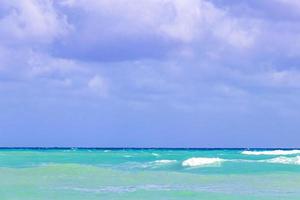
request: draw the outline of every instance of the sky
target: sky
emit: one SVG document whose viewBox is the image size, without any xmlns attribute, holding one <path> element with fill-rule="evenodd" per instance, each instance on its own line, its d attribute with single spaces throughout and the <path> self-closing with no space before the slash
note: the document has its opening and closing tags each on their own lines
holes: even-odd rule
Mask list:
<svg viewBox="0 0 300 200">
<path fill-rule="evenodd" d="M 20 146 L 58 147 L 67 146 L 96 147 L 300 147 L 300 0 L 104 0 L 0 0 L 0 145 L 9 147 Z"/>
</svg>

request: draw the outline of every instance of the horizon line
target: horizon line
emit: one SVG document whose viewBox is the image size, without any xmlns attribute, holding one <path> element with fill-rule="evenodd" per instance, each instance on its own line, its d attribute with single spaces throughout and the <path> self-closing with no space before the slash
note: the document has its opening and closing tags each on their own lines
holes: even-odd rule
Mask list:
<svg viewBox="0 0 300 200">
<path fill-rule="evenodd" d="M 231 150 L 285 150 L 300 149 L 300 147 L 89 147 L 77 146 L 79 147 L 73 146 L 60 146 L 38 147 L 40 146 L 35 147 L 31 146 L 32 147 L 21 147 L 23 146 L 10 147 L 0 146 L 0 150 L 3 149 L 50 149 L 48 150 L 55 149 L 81 149 L 110 150 L 122 150 L 126 149 L 141 150 L 161 149 L 180 150 L 222 150 L 226 149 Z"/>
</svg>

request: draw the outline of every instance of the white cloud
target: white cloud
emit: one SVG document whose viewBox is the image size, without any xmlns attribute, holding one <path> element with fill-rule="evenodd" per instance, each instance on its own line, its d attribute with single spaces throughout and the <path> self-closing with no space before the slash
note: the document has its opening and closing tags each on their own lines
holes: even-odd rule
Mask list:
<svg viewBox="0 0 300 200">
<path fill-rule="evenodd" d="M 69 78 L 64 78 L 66 79 L 58 80 L 53 80 L 48 83 L 50 84 L 57 87 L 69 88 L 72 87 L 73 83 L 73 80 Z"/>
<path fill-rule="evenodd" d="M 168 36 L 172 38 L 180 40 L 184 42 L 190 42 L 201 35 L 205 31 L 206 27 L 205 26 L 206 20 L 210 20 L 212 19 L 207 19 L 210 14 L 212 18 L 217 13 L 213 6 L 209 3 L 198 1 L 199 3 L 195 1 L 180 1 L 174 0 L 176 1 L 169 2 L 171 7 L 173 10 L 172 17 L 171 15 L 169 20 L 163 23 L 158 26 L 159 31 Z"/>
<path fill-rule="evenodd" d="M 295 8 L 300 9 L 300 1 L 298 0 L 275 0 L 278 2 L 284 4 L 293 8 Z"/>
<path fill-rule="evenodd" d="M 261 27 L 267 24 L 272 27 L 276 26 L 270 23 L 261 24 L 259 20 L 254 20 L 250 17 L 243 18 L 232 15 L 229 10 L 216 6 L 213 1 L 199 0 L 69 0 L 62 1 L 40 0 L 28 0 L 24 1 L 10 0 L 2 0 L 0 4 L 0 8 L 5 11 L 0 19 L 0 69 L 11 68 L 11 74 L 21 74 L 30 80 L 43 78 L 67 87 L 76 86 L 103 97 L 108 96 L 112 88 L 117 88 L 118 98 L 134 98 L 139 95 L 146 99 L 153 94 L 162 98 L 196 98 L 202 95 L 213 95 L 241 97 L 247 92 L 231 85 L 246 83 L 251 86 L 274 86 L 299 87 L 299 75 L 294 71 L 260 71 L 257 57 L 261 58 L 264 54 L 257 48 L 252 51 L 250 47 L 266 46 L 275 51 L 280 51 L 280 44 L 274 48 L 274 34 L 282 35 L 278 32 L 272 30 L 265 33 L 270 39 L 273 44 L 265 45 L 264 38 L 258 38 L 261 43 L 256 44 L 260 31 L 265 31 L 269 27 Z M 149 44 L 162 42 L 166 40 L 173 44 L 161 48 L 171 56 L 166 58 L 146 56 L 136 57 L 124 64 L 118 60 L 114 53 L 118 52 L 120 45 L 124 45 L 120 49 L 125 52 L 125 56 L 130 57 L 132 52 L 137 54 L 133 46 L 137 46 L 138 51 L 146 49 L 146 55 L 150 51 L 159 51 L 159 48 L 149 48 Z M 89 54 L 105 52 L 112 51 L 112 65 L 101 63 L 101 59 L 93 63 L 81 58 L 83 53 Z M 61 54 L 57 55 L 51 51 L 61 49 L 51 43 L 57 40 L 61 43 L 71 43 L 70 47 L 62 50 L 66 54 L 71 51 L 70 55 Z M 141 70 L 134 64 L 132 60 L 143 62 L 149 58 L 156 61 Z M 242 48 L 250 49 L 254 61 L 249 57 L 239 57 Z M 247 65 L 256 65 L 253 73 L 248 74 L 244 71 Z M 209 93 L 210 87 L 216 82 L 220 83 L 213 94 Z M 108 72 L 107 79 L 98 74 L 100 70 Z M 74 32 L 70 32 L 70 27 L 74 27 Z M 76 49 L 72 44 L 78 42 Z M 236 71 L 241 78 L 235 77 Z M 141 40 L 147 40 L 143 43 L 137 43 Z M 16 44 L 7 48 L 8 44 Z M 61 37 L 68 33 L 68 37 Z M 235 70 L 229 71 L 232 66 Z M 110 57 L 109 53 L 103 55 Z"/>
<path fill-rule="evenodd" d="M 107 97 L 109 89 L 107 80 L 102 77 L 99 75 L 95 75 L 95 76 L 91 78 L 88 82 L 88 87 L 97 95 L 103 97 Z"/>
<path fill-rule="evenodd" d="M 215 89 L 217 93 L 230 97 L 242 97 L 247 95 L 247 92 L 241 89 L 236 87 L 237 86 L 233 86 L 222 84 L 221 85 L 217 85 L 214 89 Z"/>
<path fill-rule="evenodd" d="M 226 18 L 223 18 L 222 22 L 217 24 L 212 30 L 213 34 L 215 35 L 219 38 L 223 40 L 227 41 L 227 43 L 235 47 L 240 48 L 245 48 L 250 47 L 255 44 L 255 40 L 257 36 L 259 33 L 259 24 L 257 21 L 249 20 L 250 19 L 245 20 L 241 19 L 229 18 L 229 19 L 225 17 Z"/>
<path fill-rule="evenodd" d="M 294 70 L 283 70 L 281 71 L 274 71 L 270 72 L 265 75 L 266 80 L 265 81 L 269 84 L 274 86 L 285 87 L 289 87 L 300 88 L 300 71 Z"/>
<path fill-rule="evenodd" d="M 6 67 L 10 61 L 10 55 L 11 55 L 9 51 L 7 49 L 0 46 L 0 61 L 1 59 L 0 66 L 0 71 L 5 68 L 6 68 Z"/>
<path fill-rule="evenodd" d="M 109 30 L 111 34 L 118 34 L 122 35 L 131 34 L 145 35 L 150 34 L 158 35 L 164 38 L 169 39 L 176 40 L 180 42 L 187 43 L 195 42 L 205 40 L 210 37 L 214 37 L 224 43 L 240 48 L 249 47 L 254 43 L 259 29 L 259 25 L 253 21 L 249 23 L 249 21 L 243 20 L 230 15 L 227 11 L 217 7 L 211 2 L 204 0 L 141 0 L 137 1 L 127 0 L 104 0 L 100 1 L 94 0 L 85 0 L 71 1 L 69 0 L 62 2 L 62 5 L 85 10 L 86 23 L 93 23 L 85 28 L 93 28 L 94 32 L 96 26 L 100 27 L 99 32 L 94 34 L 99 35 L 103 34 L 103 30 Z M 101 27 L 101 20 L 105 19 L 107 23 L 105 27 Z"/>
<path fill-rule="evenodd" d="M 46 76 L 53 76 L 53 74 L 57 76 L 65 76 L 75 72 L 76 73 L 80 73 L 84 74 L 86 70 L 73 60 L 61 58 L 57 58 L 49 56 L 50 55 L 38 53 L 32 51 L 28 54 L 28 58 L 26 62 L 28 65 L 29 71 L 28 69 L 29 76 L 33 77 Z"/>
<path fill-rule="evenodd" d="M 252 86 L 267 89 L 265 90 L 271 92 L 270 88 L 285 89 L 289 88 L 290 89 L 295 89 L 300 88 L 300 71 L 296 69 L 277 70 L 272 68 L 270 69 L 266 69 L 261 71 L 257 71 L 250 73 L 248 73 L 241 71 L 237 74 L 235 74 L 231 73 L 232 77 L 229 79 L 237 81 L 237 84 L 246 85 L 251 87 Z"/>
<path fill-rule="evenodd" d="M 17 44 L 21 42 L 26 43 L 30 45 L 38 43 L 47 43 L 51 42 L 58 37 L 65 34 L 69 28 L 69 26 L 64 16 L 60 14 L 54 9 L 52 1 L 48 0 L 28 0 L 24 1 L 12 0 L 2 0 L 0 3 L 0 8 L 6 11 L 6 14 L 0 18 L 0 39 L 2 43 Z"/>
<path fill-rule="evenodd" d="M 177 0 L 175 1 L 171 1 L 175 10 L 175 14 L 172 19 L 169 23 L 163 24 L 160 27 L 162 31 L 171 37 L 187 42 L 191 42 L 195 40 L 199 40 L 204 39 L 212 35 L 226 43 L 227 43 L 235 47 L 247 47 L 251 46 L 254 42 L 256 35 L 256 31 L 253 31 L 258 29 L 258 24 L 253 23 L 248 25 L 248 27 L 245 26 L 245 21 L 233 17 L 229 15 L 226 11 L 216 7 L 211 3 L 207 1 L 199 1 L 195 0 L 183 1 Z"/>
</svg>

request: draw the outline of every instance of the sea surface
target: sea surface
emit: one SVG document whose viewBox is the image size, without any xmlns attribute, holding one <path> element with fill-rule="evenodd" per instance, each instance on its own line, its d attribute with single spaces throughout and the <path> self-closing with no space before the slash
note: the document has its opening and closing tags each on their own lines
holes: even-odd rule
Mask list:
<svg viewBox="0 0 300 200">
<path fill-rule="evenodd" d="M 146 200 L 150 199 L 157 200 L 195 199 L 206 200 L 300 200 L 300 150 L 294 149 L 170 149 L 91 149 L 67 148 L 65 149 L 0 149 L 0 200 L 117 200 L 133 199 Z"/>
</svg>

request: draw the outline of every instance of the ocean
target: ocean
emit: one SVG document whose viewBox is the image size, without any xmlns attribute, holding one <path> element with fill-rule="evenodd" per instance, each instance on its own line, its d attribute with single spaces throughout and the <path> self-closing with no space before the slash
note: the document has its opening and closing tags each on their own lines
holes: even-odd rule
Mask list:
<svg viewBox="0 0 300 200">
<path fill-rule="evenodd" d="M 170 149 L 82 149 L 78 148 L 48 149 L 31 148 L 27 149 L 0 149 L 0 200 L 118 200 L 133 199 L 146 200 L 150 199 L 157 200 L 190 199 L 213 200 L 296 200 L 300 200 L 300 150 L 294 149 Z"/>
</svg>

